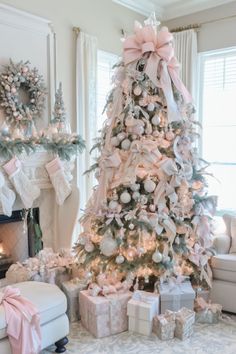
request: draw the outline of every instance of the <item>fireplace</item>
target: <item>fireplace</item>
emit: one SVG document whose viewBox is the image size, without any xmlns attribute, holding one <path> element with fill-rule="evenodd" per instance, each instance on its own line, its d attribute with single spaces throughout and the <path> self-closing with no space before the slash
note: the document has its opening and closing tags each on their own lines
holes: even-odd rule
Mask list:
<svg viewBox="0 0 236 354">
<path fill-rule="evenodd" d="M 29 257 L 33 257 L 41 248 L 42 250 L 41 231 L 39 225 L 39 208 L 35 208 L 28 210 L 21 210 L 13 211 L 12 216 L 8 217 L 4 215 L 0 215 L 0 278 L 4 277 L 7 270 L 11 264 L 17 262 L 17 261 L 22 262 Z"/>
</svg>

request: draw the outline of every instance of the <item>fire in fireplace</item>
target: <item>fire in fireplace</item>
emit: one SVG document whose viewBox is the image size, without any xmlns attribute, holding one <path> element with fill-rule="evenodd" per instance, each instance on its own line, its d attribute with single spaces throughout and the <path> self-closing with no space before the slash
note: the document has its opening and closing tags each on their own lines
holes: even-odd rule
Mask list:
<svg viewBox="0 0 236 354">
<path fill-rule="evenodd" d="M 7 270 L 11 264 L 18 261 L 22 262 L 29 257 L 33 257 L 42 247 L 42 235 L 41 230 L 39 224 L 39 208 L 33 208 L 35 209 L 13 211 L 12 216 L 8 217 L 4 215 L 0 215 L 0 278 L 4 277 Z"/>
</svg>

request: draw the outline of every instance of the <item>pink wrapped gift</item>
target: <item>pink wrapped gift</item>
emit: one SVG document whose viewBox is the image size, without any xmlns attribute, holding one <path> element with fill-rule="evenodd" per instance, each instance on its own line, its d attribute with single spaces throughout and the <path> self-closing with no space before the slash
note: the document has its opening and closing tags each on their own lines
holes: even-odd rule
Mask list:
<svg viewBox="0 0 236 354">
<path fill-rule="evenodd" d="M 99 338 L 119 333 L 128 330 L 127 304 L 133 293 L 128 292 L 116 294 L 111 294 L 106 296 L 90 296 L 88 291 L 84 290 L 79 292 L 79 302 L 81 321 L 84 327 L 92 334 L 97 338 Z"/>
</svg>

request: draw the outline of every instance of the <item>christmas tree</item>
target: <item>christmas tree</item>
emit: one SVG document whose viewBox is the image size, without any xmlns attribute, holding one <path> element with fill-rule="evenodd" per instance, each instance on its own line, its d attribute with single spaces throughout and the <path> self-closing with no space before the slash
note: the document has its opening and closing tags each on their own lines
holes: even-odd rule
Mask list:
<svg viewBox="0 0 236 354">
<path fill-rule="evenodd" d="M 83 231 L 79 236 L 75 249 L 80 267 L 86 270 L 85 275 L 92 277 L 95 282 L 101 274 L 104 279 L 128 279 L 146 282 L 185 275 L 198 284 L 210 283 L 211 272 L 208 262 L 211 254 L 209 250 L 212 242 L 210 223 L 215 205 L 215 198 L 207 196 L 206 183 L 204 176 L 207 163 L 198 157 L 195 140 L 198 136 L 198 126 L 193 116 L 194 110 L 190 95 L 178 76 L 178 63 L 174 55 L 173 44 L 173 36 L 165 26 L 158 30 L 158 24 L 153 16 L 148 19 L 143 27 L 139 23 L 135 23 L 135 33 L 123 41 L 123 60 L 118 64 L 114 78 L 114 86 L 108 98 L 106 109 L 108 117 L 101 135 L 100 143 L 96 145 L 100 150 L 100 156 L 95 166 L 98 183 L 87 205 L 84 215 L 81 220 Z"/>
<path fill-rule="evenodd" d="M 54 105 L 53 118 L 51 121 L 52 124 L 61 123 L 65 122 L 66 118 L 66 114 L 64 105 L 62 88 L 62 84 L 60 81 L 59 86 L 55 94 L 55 101 Z"/>
</svg>

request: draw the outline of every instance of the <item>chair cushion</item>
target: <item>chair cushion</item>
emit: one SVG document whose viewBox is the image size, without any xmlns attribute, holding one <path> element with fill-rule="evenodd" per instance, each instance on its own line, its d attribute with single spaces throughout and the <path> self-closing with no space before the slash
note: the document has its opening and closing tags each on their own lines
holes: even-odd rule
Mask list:
<svg viewBox="0 0 236 354">
<path fill-rule="evenodd" d="M 232 254 L 225 254 L 217 255 L 213 257 L 211 262 L 214 280 L 215 279 L 226 281 L 235 282 L 236 284 L 236 253 Z"/>
<path fill-rule="evenodd" d="M 66 298 L 63 292 L 55 285 L 39 282 L 28 281 L 26 282 L 18 283 L 12 286 L 20 289 L 21 295 L 29 300 L 39 309 L 40 317 L 40 324 L 42 325 L 60 316 L 66 312 L 67 307 L 67 303 Z M 3 305 L 0 305 L 0 339 L 1 339 L 7 336 L 6 331 L 6 326 L 5 315 Z"/>
</svg>

